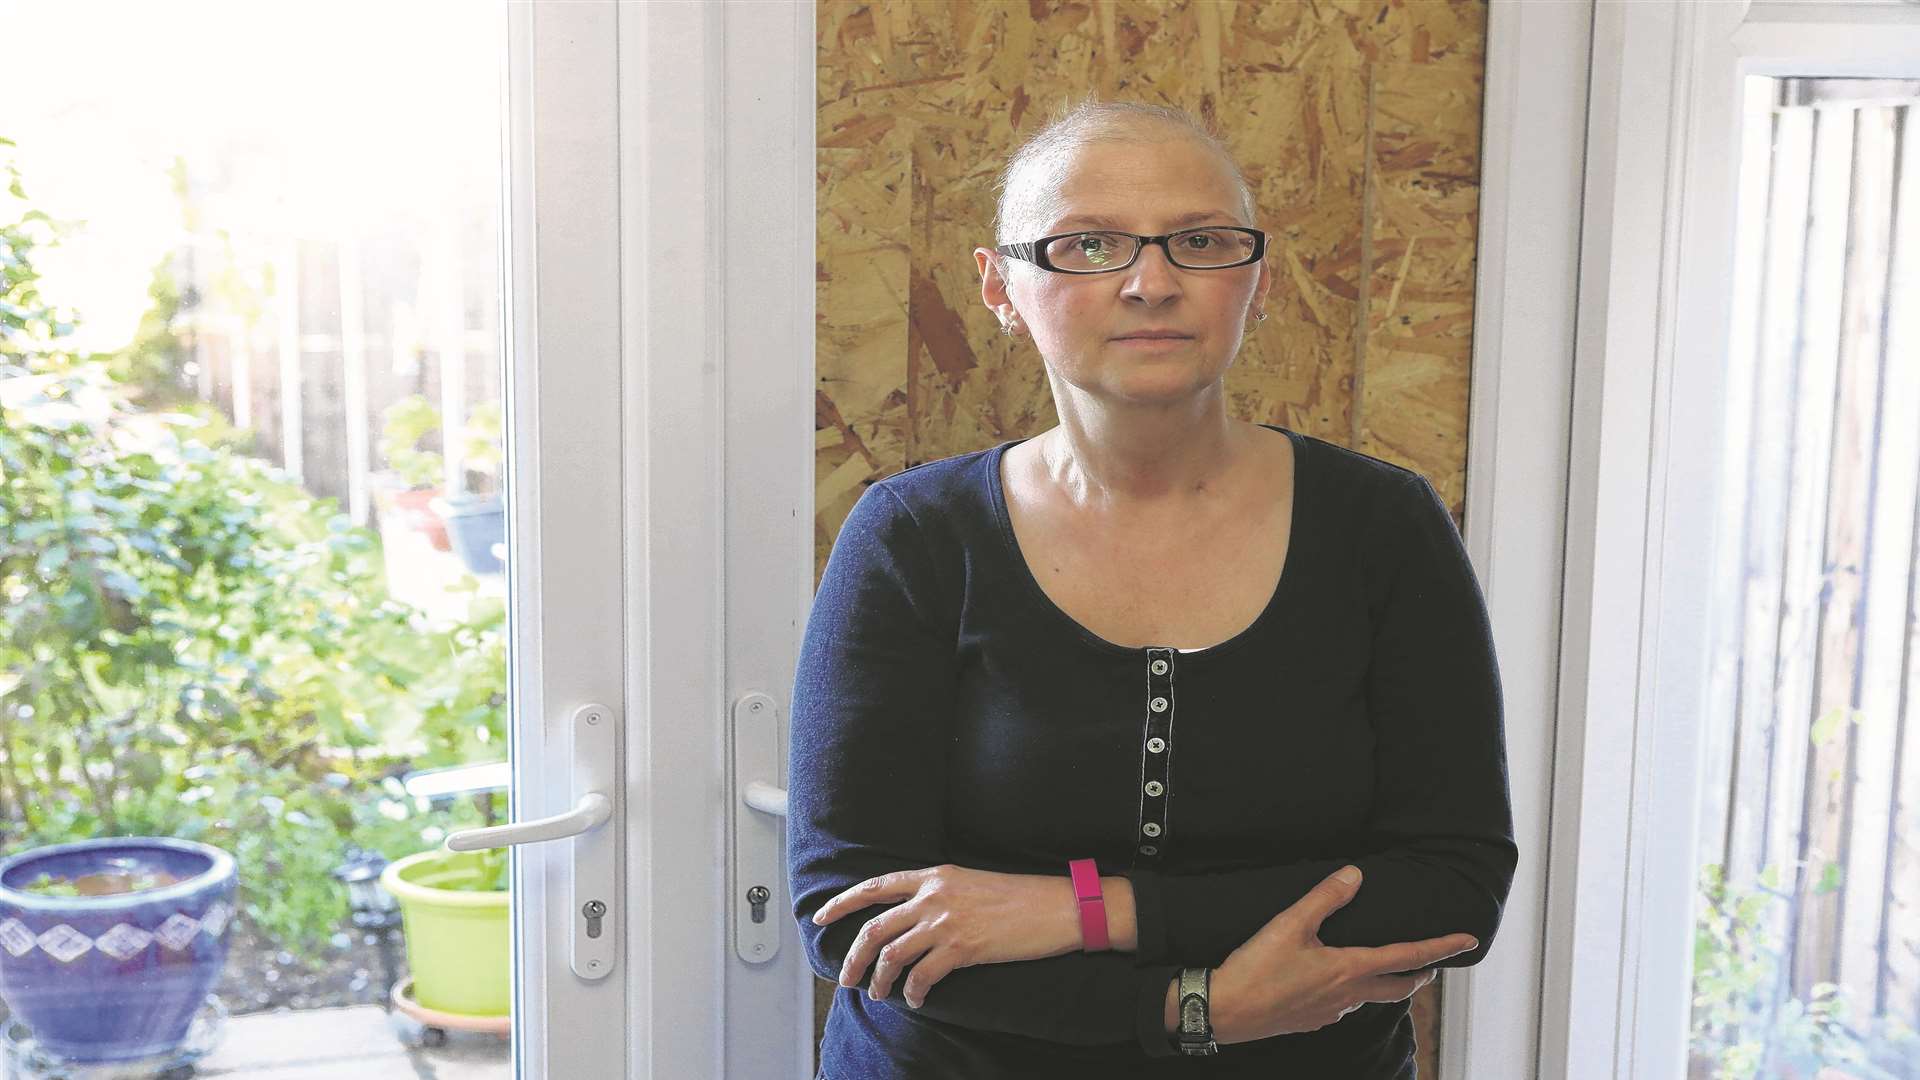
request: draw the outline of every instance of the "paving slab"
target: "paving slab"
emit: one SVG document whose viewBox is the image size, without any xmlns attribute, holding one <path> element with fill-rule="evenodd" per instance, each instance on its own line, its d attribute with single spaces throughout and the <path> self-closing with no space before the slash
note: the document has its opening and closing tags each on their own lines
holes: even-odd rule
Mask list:
<svg viewBox="0 0 1920 1080">
<path fill-rule="evenodd" d="M 302 1066 L 308 1063 L 396 1057 L 406 1062 L 406 1050 L 388 1022 L 385 1011 L 375 1006 L 264 1012 L 229 1018 L 214 1052 L 199 1062 L 198 1072 L 207 1076 L 273 1067 Z"/>
<path fill-rule="evenodd" d="M 212 1052 L 194 1064 L 193 1080 L 513 1080 L 510 1042 L 506 1037 L 467 1031 L 448 1031 L 438 1046 L 423 1046 L 420 1027 L 404 1016 L 391 1016 L 381 1007 L 368 1005 L 338 1008 L 272 1011 L 227 1018 L 221 1023 Z M 69 1080 L 152 1080 L 161 1064 L 129 1062 L 70 1069 Z M 44 1080 L 44 1076 L 10 1053 L 0 1063 L 0 1076 L 8 1080 Z"/>
<path fill-rule="evenodd" d="M 449 1031 L 445 1046 L 409 1047 L 401 1037 L 402 1026 L 376 1005 L 275 1012 L 229 1018 L 225 1035 L 212 1054 L 200 1061 L 194 1076 L 230 1080 L 412 1080 L 512 1080 L 509 1042 L 504 1037 Z"/>
</svg>

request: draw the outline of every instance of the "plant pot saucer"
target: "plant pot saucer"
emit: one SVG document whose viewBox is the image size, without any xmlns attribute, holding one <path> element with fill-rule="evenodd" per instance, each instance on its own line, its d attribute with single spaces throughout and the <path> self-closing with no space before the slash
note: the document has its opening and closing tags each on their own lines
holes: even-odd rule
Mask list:
<svg viewBox="0 0 1920 1080">
<path fill-rule="evenodd" d="M 422 1005 L 412 997 L 413 979 L 409 976 L 395 984 L 390 995 L 393 1007 L 427 1028 L 480 1032 L 505 1036 L 511 1033 L 511 1020 L 510 1015 L 476 1015 L 452 1013 Z"/>
<path fill-rule="evenodd" d="M 106 1062 L 76 1062 L 50 1052 L 35 1041 L 29 1028 L 15 1016 L 0 1021 L 0 1063 L 4 1063 L 8 1080 L 180 1080 L 195 1075 L 195 1063 L 213 1053 L 224 1036 L 229 1010 L 218 997 L 210 993 L 193 1017 L 185 1040 L 171 1052 L 134 1059 Z"/>
</svg>

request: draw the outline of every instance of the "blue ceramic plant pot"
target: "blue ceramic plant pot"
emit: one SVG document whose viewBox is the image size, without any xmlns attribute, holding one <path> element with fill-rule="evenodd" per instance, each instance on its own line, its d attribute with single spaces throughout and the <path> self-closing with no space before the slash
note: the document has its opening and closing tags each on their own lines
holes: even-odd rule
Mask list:
<svg viewBox="0 0 1920 1080">
<path fill-rule="evenodd" d="M 492 552 L 493 546 L 505 539 L 505 514 L 502 499 L 496 495 L 485 496 L 459 495 L 441 501 L 441 512 L 454 548 L 470 572 L 479 575 L 504 572 L 504 562 Z"/>
<path fill-rule="evenodd" d="M 185 1040 L 192 1020 L 219 977 L 226 955 L 237 880 L 235 859 L 223 849 L 196 842 L 162 837 L 111 837 L 35 848 L 0 859 L 0 997 L 46 1051 L 75 1062 L 129 1061 L 174 1051 Z M 71 896 L 46 895 L 25 890 L 43 874 L 71 881 L 83 876 L 135 871 L 171 874 L 174 883 L 115 895 Z"/>
</svg>

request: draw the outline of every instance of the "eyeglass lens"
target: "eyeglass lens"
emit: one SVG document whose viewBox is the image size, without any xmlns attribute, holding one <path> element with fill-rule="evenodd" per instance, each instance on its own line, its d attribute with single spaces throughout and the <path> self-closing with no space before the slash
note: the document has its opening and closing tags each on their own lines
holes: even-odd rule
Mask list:
<svg viewBox="0 0 1920 1080">
<path fill-rule="evenodd" d="M 1046 259 L 1056 268 L 1069 271 L 1095 271 L 1113 269 L 1126 265 L 1134 256 L 1138 242 L 1132 235 L 1114 232 L 1092 231 L 1057 238 L 1045 246 Z M 1244 262 L 1251 258 L 1255 240 L 1252 235 L 1224 228 L 1192 230 L 1175 235 L 1168 242 L 1174 265 L 1190 268 L 1216 268 Z"/>
</svg>

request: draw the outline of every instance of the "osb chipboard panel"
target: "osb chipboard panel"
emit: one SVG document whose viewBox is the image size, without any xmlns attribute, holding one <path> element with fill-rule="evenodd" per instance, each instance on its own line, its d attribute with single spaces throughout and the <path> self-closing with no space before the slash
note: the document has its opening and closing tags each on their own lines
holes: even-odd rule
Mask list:
<svg viewBox="0 0 1920 1080">
<path fill-rule="evenodd" d="M 1006 156 L 1061 103 L 1086 95 L 1180 105 L 1216 123 L 1253 185 L 1275 279 L 1264 322 L 1252 329 L 1226 380 L 1232 416 L 1282 424 L 1422 471 L 1461 516 L 1464 475 L 1486 0 L 1202 0 L 1190 3 L 967 0 L 867 3 L 821 0 L 817 7 L 818 178 L 816 575 L 843 520 L 865 485 L 912 465 L 1040 432 L 1057 422 L 1043 370 L 1030 338 L 1005 339 L 982 301 L 972 248 L 992 244 L 993 185 Z M 1433 1075 L 1434 1011 L 1429 990 L 1415 1001 L 1424 1075 Z"/>
</svg>

